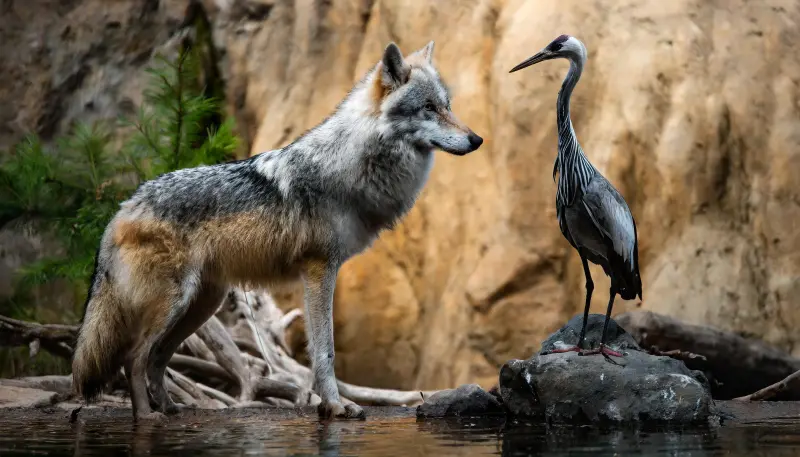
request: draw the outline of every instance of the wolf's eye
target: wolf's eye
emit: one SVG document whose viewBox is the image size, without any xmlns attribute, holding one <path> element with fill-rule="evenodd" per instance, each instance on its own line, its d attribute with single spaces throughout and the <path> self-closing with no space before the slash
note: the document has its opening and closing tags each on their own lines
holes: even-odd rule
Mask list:
<svg viewBox="0 0 800 457">
<path fill-rule="evenodd" d="M 432 103 L 427 103 L 424 108 L 425 110 L 434 112 L 436 109 L 435 105 Z"/>
</svg>

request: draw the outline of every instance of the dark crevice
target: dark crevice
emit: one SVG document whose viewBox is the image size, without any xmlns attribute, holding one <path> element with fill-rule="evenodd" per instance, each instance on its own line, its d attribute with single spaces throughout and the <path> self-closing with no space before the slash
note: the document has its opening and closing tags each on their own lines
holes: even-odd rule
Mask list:
<svg viewBox="0 0 800 457">
<path fill-rule="evenodd" d="M 84 62 L 78 70 L 65 79 L 62 83 L 55 87 L 51 87 L 44 99 L 48 100 L 47 107 L 37 121 L 36 131 L 43 140 L 50 140 L 58 129 L 58 126 L 64 114 L 65 108 L 68 104 L 66 99 L 73 94 L 82 84 L 84 80 L 89 73 L 89 67 Z"/>
<path fill-rule="evenodd" d="M 721 122 L 720 122 L 717 133 L 719 149 L 721 154 L 720 163 L 715 168 L 716 173 L 713 179 L 714 193 L 714 197 L 716 202 L 722 205 L 727 195 L 728 189 L 728 180 L 730 179 L 732 171 L 732 160 L 731 156 L 734 152 L 732 147 L 734 142 L 731 137 L 731 119 L 730 112 L 727 106 L 723 110 Z"/>
<path fill-rule="evenodd" d="M 492 306 L 501 300 L 508 297 L 528 289 L 534 285 L 545 271 L 557 271 L 556 265 L 553 260 L 544 259 L 533 264 L 528 265 L 521 269 L 511 278 L 490 294 L 480 308 L 482 312 L 487 312 Z"/>
<path fill-rule="evenodd" d="M 140 14 L 140 19 L 145 19 L 158 12 L 160 4 L 160 0 L 144 0 L 142 7 L 142 10 Z"/>
<path fill-rule="evenodd" d="M 365 34 L 370 20 L 371 19 L 373 7 L 375 3 L 375 0 L 366 0 L 362 3 L 361 14 L 361 30 L 362 34 Z"/>
<path fill-rule="evenodd" d="M 249 5 L 245 12 L 245 16 L 248 20 L 253 21 L 262 22 L 268 19 L 270 13 L 274 5 L 270 4 L 259 3 L 255 3 Z"/>
<path fill-rule="evenodd" d="M 191 0 L 187 6 L 181 28 L 192 28 L 194 32 L 183 40 L 182 46 L 186 52 L 194 52 L 197 57 L 199 65 L 198 72 L 198 82 L 202 90 L 203 96 L 221 101 L 225 101 L 225 82 L 220 69 L 218 52 L 213 42 L 212 25 L 207 13 L 201 3 L 196 0 Z M 221 110 L 212 115 L 210 119 L 205 119 L 208 129 L 217 130 L 223 121 L 223 114 Z"/>
</svg>

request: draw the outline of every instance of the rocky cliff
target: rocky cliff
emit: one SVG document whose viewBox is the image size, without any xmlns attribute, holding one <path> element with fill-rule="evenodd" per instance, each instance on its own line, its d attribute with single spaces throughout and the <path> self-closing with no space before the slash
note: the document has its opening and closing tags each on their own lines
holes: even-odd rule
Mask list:
<svg viewBox="0 0 800 457">
<path fill-rule="evenodd" d="M 555 185 L 550 177 L 556 149 L 555 100 L 567 63 L 549 62 L 509 76 L 508 70 L 564 32 L 580 37 L 589 48 L 589 61 L 573 99 L 573 122 L 588 157 L 624 194 L 638 223 L 645 301 L 616 303 L 615 313 L 637 306 L 757 337 L 800 355 L 800 307 L 798 303 L 800 263 L 800 191 L 800 55 L 794 47 L 800 39 L 800 3 L 794 1 L 612 0 L 327 0 L 206 0 L 202 4 L 212 23 L 229 105 L 253 154 L 284 145 L 326 116 L 357 79 L 378 60 L 387 42 L 395 40 L 406 53 L 436 40 L 435 62 L 454 93 L 453 110 L 487 142 L 478 152 L 463 158 L 439 154 L 431 179 L 414 210 L 394 232 L 385 233 L 372 249 L 349 262 L 340 274 L 335 307 L 338 375 L 349 381 L 381 386 L 439 388 L 475 381 L 487 386 L 497 381 L 497 368 L 510 358 L 528 358 L 544 338 L 582 308 L 583 277 L 579 259 L 560 234 L 555 217 Z M 180 28 L 187 2 L 172 0 L 10 1 L 1 3 L 0 140 L 4 146 L 28 129 L 52 137 L 74 120 L 113 116 L 137 106 L 142 69 L 152 54 Z M 591 269 L 596 283 L 593 312 L 605 310 L 608 283 L 600 268 Z"/>
</svg>

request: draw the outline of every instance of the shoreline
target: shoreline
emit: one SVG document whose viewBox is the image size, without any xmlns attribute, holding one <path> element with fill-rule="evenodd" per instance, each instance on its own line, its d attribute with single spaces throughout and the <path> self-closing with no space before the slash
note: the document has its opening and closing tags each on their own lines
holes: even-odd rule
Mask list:
<svg viewBox="0 0 800 457">
<path fill-rule="evenodd" d="M 317 420 L 316 408 L 244 407 L 240 408 L 210 409 L 188 409 L 168 418 L 163 424 L 195 424 L 199 421 L 234 422 Z M 768 402 L 746 402 L 734 400 L 715 401 L 715 407 L 721 426 L 733 425 L 800 424 L 800 401 Z M 4 421 L 37 422 L 56 422 L 63 421 L 64 425 L 70 425 L 70 415 L 79 405 L 75 403 L 65 402 L 47 406 L 33 407 L 29 406 L 0 408 L 0 418 Z M 120 423 L 129 422 L 133 424 L 130 406 L 101 404 L 82 407 L 77 416 L 77 422 L 88 423 L 98 420 Z M 416 407 L 378 406 L 364 406 L 367 416 L 366 421 L 380 421 L 416 419 Z M 483 419 L 500 422 L 506 419 L 501 416 L 469 417 L 470 421 Z M 455 417 L 436 419 L 419 419 L 426 421 L 449 420 L 460 419 Z M 363 421 L 350 420 L 345 422 L 356 424 Z"/>
</svg>

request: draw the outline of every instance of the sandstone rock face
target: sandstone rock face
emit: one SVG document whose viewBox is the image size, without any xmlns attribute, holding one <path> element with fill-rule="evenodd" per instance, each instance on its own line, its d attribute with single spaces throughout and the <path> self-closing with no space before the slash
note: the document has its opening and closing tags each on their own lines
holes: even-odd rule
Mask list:
<svg viewBox="0 0 800 457">
<path fill-rule="evenodd" d="M 120 115 L 134 115 L 141 100 L 146 76 L 142 70 L 149 61 L 154 50 L 166 43 L 183 18 L 185 2 L 160 2 L 156 0 L 123 1 L 87 0 L 30 0 L 4 2 L 0 7 L 0 88 L 0 149 L 4 150 L 24 134 L 35 131 L 46 141 L 67 130 L 73 121 L 113 120 Z"/>
<path fill-rule="evenodd" d="M 388 387 L 436 389 L 474 381 L 488 388 L 497 380 L 497 368 L 509 359 L 535 353 L 538 343 L 582 308 L 584 287 L 580 260 L 559 233 L 554 213 L 555 185 L 550 177 L 556 150 L 555 100 L 567 63 L 547 62 L 509 76 L 508 70 L 564 32 L 578 36 L 589 48 L 589 62 L 573 97 L 573 122 L 588 157 L 626 197 L 638 224 L 645 300 L 640 307 L 757 337 L 800 355 L 800 308 L 797 304 L 800 267 L 800 193 L 796 184 L 800 171 L 800 58 L 794 46 L 800 39 L 800 4 L 790 1 L 765 2 L 536 0 L 336 0 L 325 2 L 277 0 L 202 1 L 212 21 L 226 81 L 228 105 L 254 154 L 284 145 L 328 115 L 356 80 L 377 61 L 384 46 L 393 39 L 407 53 L 435 39 L 435 62 L 453 91 L 453 111 L 486 141 L 480 150 L 464 158 L 439 154 L 428 186 L 404 223 L 342 269 L 336 296 L 337 373 L 347 381 Z M 91 118 L 86 101 L 103 116 L 118 113 L 122 99 L 140 93 L 138 69 L 176 27 L 186 3 L 179 0 L 34 2 L 11 2 L 2 15 L 4 65 L 0 95 L 3 139 L 52 124 L 59 132 L 72 119 Z M 608 283 L 600 268 L 592 267 L 596 287 L 592 311 L 605 311 Z M 614 312 L 622 312 L 638 304 L 619 302 Z"/>
</svg>

